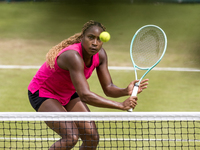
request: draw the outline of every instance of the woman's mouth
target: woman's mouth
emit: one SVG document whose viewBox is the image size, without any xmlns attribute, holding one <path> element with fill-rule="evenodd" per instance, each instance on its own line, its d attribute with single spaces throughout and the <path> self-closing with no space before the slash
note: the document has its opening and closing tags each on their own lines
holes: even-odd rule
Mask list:
<svg viewBox="0 0 200 150">
<path fill-rule="evenodd" d="M 97 49 L 95 48 L 91 48 L 90 47 L 91 51 L 97 51 Z"/>
</svg>

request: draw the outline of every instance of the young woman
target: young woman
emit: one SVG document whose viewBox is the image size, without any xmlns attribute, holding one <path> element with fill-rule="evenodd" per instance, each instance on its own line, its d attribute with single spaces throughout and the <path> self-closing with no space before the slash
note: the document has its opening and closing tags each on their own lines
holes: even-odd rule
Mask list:
<svg viewBox="0 0 200 150">
<path fill-rule="evenodd" d="M 112 101 L 104 98 L 90 91 L 90 89 L 87 80 L 91 75 L 94 69 L 96 68 L 99 81 L 105 94 L 111 97 L 118 97 L 131 95 L 134 85 L 137 81 L 133 81 L 125 88 L 120 88 L 114 85 L 110 76 L 107 63 L 107 56 L 105 51 L 102 46 L 104 44 L 100 41 L 99 36 L 102 31 L 105 31 L 105 27 L 101 23 L 93 21 L 89 21 L 82 27 L 82 32 L 74 35 L 63 41 L 51 49 L 46 56 L 46 62 L 41 67 L 33 78 L 28 87 L 28 93 L 30 102 L 35 110 L 39 112 L 88 112 L 90 111 L 86 104 L 88 104 L 99 107 L 126 110 L 133 108 L 137 105 L 137 96 L 130 97 L 123 102 Z M 86 122 L 45 122 L 49 127 L 59 134 L 62 138 L 51 146 L 49 150 L 65 150 L 73 148 L 80 136 L 83 142 L 80 148 L 82 150 L 95 150 L 99 141 L 99 136 L 94 122 L 90 121 Z M 138 94 L 144 89 L 147 88 L 148 83 L 148 79 L 142 81 L 139 87 Z"/>
</svg>

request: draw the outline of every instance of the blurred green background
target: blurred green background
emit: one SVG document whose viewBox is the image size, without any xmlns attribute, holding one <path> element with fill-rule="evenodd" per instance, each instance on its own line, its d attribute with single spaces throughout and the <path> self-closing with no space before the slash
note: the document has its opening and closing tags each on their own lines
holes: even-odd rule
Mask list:
<svg viewBox="0 0 200 150">
<path fill-rule="evenodd" d="M 159 26 L 165 31 L 168 38 L 168 44 L 167 51 L 163 59 L 157 67 L 170 67 L 193 68 L 200 69 L 200 22 L 199 18 L 200 14 L 200 4 L 196 3 L 147 3 L 113 2 L 107 3 L 104 1 L 96 3 L 87 3 L 86 1 L 65 3 L 59 2 L 32 2 L 0 2 L 0 65 L 42 65 L 45 60 L 45 56 L 49 49 L 63 40 L 76 33 L 81 31 L 83 24 L 90 20 L 95 20 L 100 22 L 106 26 L 107 30 L 111 35 L 111 40 L 103 45 L 108 54 L 109 66 L 126 66 L 133 67 L 129 55 L 129 47 L 133 34 L 142 26 L 148 24 L 154 24 Z M 134 111 L 199 111 L 200 85 L 199 72 L 154 71 L 151 71 L 146 77 L 150 79 L 148 89 L 138 95 L 139 98 L 138 105 Z M 34 111 L 30 105 L 27 94 L 27 86 L 38 69 L 0 69 L 0 111 Z M 125 70 L 110 70 L 113 81 L 117 86 L 124 88 L 135 78 L 133 71 Z M 88 81 L 92 91 L 104 97 L 106 97 L 103 93 L 100 86 L 95 72 Z M 122 111 L 102 108 L 97 108 L 90 106 L 91 111 Z M 118 99 L 108 98 L 112 100 L 123 101 L 128 97 L 116 98 Z"/>
</svg>

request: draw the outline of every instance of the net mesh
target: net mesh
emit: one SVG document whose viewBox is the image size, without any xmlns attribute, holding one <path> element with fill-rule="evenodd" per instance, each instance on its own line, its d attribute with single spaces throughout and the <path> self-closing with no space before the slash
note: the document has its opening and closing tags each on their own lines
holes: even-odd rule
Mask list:
<svg viewBox="0 0 200 150">
<path fill-rule="evenodd" d="M 153 26 L 149 26 L 140 30 L 136 36 L 133 43 L 132 48 L 132 53 L 133 59 L 135 63 L 138 67 L 145 68 L 147 68 L 153 66 L 160 58 L 164 50 L 165 44 L 165 37 L 163 33 L 160 29 Z"/>
<path fill-rule="evenodd" d="M 83 123 L 93 121 L 95 121 L 96 127 L 98 131 L 99 139 L 93 137 L 92 132 L 89 136 L 85 134 L 79 135 L 83 139 L 79 138 L 73 149 L 75 150 L 79 149 L 83 142 L 83 141 L 91 145 L 85 145 L 85 149 L 95 149 L 95 147 L 91 143 L 98 143 L 97 149 L 116 150 L 116 149 L 123 150 L 144 150 L 166 150 L 170 149 L 175 150 L 193 150 L 200 149 L 200 113 L 150 113 L 139 113 L 118 112 L 112 113 L 103 112 L 99 113 L 35 113 L 0 113 L 0 149 L 10 149 L 15 150 L 19 149 L 34 150 L 36 149 L 47 150 L 56 142 L 63 138 L 46 125 L 45 121 L 52 122 L 62 122 L 72 123 L 75 121 Z M 67 145 L 63 145 L 63 149 L 72 148 Z M 78 134 L 74 132 L 66 134 Z M 84 136 L 88 137 L 90 138 L 84 138 Z M 83 128 L 78 130 L 84 130 Z"/>
</svg>

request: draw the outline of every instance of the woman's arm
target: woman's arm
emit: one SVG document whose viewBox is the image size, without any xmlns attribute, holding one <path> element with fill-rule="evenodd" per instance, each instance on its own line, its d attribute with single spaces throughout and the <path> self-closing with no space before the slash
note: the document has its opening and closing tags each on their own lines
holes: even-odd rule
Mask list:
<svg viewBox="0 0 200 150">
<path fill-rule="evenodd" d="M 126 88 L 120 88 L 113 84 L 108 68 L 107 57 L 106 53 L 104 49 L 101 49 L 99 53 L 100 63 L 99 67 L 97 69 L 97 74 L 101 85 L 104 92 L 107 96 L 114 97 L 118 97 L 130 95 L 132 94 L 133 88 L 136 81 L 132 81 Z M 138 93 L 141 93 L 143 89 L 146 89 L 148 84 L 148 79 L 146 79 L 142 81 L 139 87 Z"/>
<path fill-rule="evenodd" d="M 123 102 L 122 103 L 114 101 L 109 100 L 102 97 L 90 91 L 88 83 L 84 75 L 84 64 L 83 60 L 79 54 L 75 51 L 72 51 L 68 50 L 60 55 L 58 58 L 57 62 L 60 68 L 67 70 L 70 72 L 70 76 L 74 86 L 78 94 L 82 101 L 88 104 L 99 107 L 110 108 L 125 110 L 127 110 L 130 108 L 134 108 L 137 104 L 137 97 L 131 97 L 127 99 Z"/>
<path fill-rule="evenodd" d="M 113 84 L 113 82 L 108 69 L 107 55 L 104 49 L 102 48 L 99 52 L 100 65 L 96 68 L 98 77 L 103 90 L 106 95 L 106 96 L 113 97 L 127 96 L 128 95 L 128 91 L 127 88 L 120 88 Z"/>
</svg>

